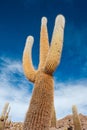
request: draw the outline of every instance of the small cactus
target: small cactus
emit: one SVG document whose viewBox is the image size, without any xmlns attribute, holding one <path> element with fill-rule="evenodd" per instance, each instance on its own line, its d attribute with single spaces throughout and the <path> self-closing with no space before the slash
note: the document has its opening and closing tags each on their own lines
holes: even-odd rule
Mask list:
<svg viewBox="0 0 87 130">
<path fill-rule="evenodd" d="M 10 123 L 9 125 L 10 122 L 8 120 L 10 110 L 9 103 L 6 103 L 2 111 L 0 118 L 0 130 L 4 130 L 6 125 L 7 128 L 7 123 L 9 127 Z"/>
<path fill-rule="evenodd" d="M 72 107 L 73 119 L 74 126 L 74 130 L 82 130 L 81 125 L 81 124 L 78 113 L 76 105 L 73 105 Z"/>
</svg>

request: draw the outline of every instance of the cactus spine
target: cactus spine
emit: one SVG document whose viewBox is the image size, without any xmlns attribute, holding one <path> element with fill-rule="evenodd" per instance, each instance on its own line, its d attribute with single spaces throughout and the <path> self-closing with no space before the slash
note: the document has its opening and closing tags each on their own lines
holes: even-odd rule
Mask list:
<svg viewBox="0 0 87 130">
<path fill-rule="evenodd" d="M 32 96 L 30 103 L 30 105 L 25 118 L 23 130 L 49 130 L 50 125 L 51 127 L 51 122 L 53 110 L 54 102 L 54 88 L 53 77 L 52 75 L 56 68 L 59 64 L 62 50 L 63 36 L 64 29 L 64 25 L 65 21 L 63 16 L 61 15 L 60 15 L 56 17 L 55 24 L 51 45 L 49 48 L 48 34 L 47 29 L 47 20 L 44 16 L 42 19 L 41 23 L 40 42 L 40 60 L 38 68 L 38 70 L 35 70 L 33 66 L 31 58 L 32 48 L 33 42 L 34 40 L 32 36 L 30 36 L 27 38 L 25 48 L 23 54 L 23 66 L 24 72 L 26 76 L 28 79 L 29 80 L 34 83 L 34 88 Z"/>
<path fill-rule="evenodd" d="M 75 130 L 82 130 L 80 121 L 78 113 L 77 108 L 74 104 L 72 107 L 73 117 L 74 129 Z"/>
</svg>

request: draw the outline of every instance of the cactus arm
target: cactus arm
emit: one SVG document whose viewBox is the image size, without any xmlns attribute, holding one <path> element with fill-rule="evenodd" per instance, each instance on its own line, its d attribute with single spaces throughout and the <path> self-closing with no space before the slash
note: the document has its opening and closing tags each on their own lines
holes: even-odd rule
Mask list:
<svg viewBox="0 0 87 130">
<path fill-rule="evenodd" d="M 61 55 L 63 43 L 63 36 L 64 30 L 65 20 L 63 16 L 62 15 L 58 15 L 56 18 L 55 23 L 53 34 L 52 39 L 51 46 L 49 50 L 48 54 L 44 68 L 45 72 L 51 74 L 53 73 L 60 62 Z"/>
<path fill-rule="evenodd" d="M 9 105 L 8 101 L 4 106 L 1 116 L 4 117 L 5 117 L 6 114 L 9 106 Z"/>
<path fill-rule="evenodd" d="M 46 59 L 49 47 L 48 33 L 47 28 L 47 18 L 45 17 L 43 17 L 41 21 L 41 26 L 40 39 L 40 55 L 39 62 L 40 60 L 39 65 L 39 69 L 43 67 Z"/>
<path fill-rule="evenodd" d="M 9 107 L 8 110 L 5 115 L 5 120 L 7 120 L 8 119 L 11 107 Z"/>
<path fill-rule="evenodd" d="M 25 50 L 24 48 L 23 57 L 23 67 L 25 75 L 29 81 L 30 80 L 32 82 L 36 81 L 35 80 L 36 71 L 33 66 L 32 62 L 31 58 L 32 59 L 31 57 L 32 49 L 33 42 L 34 40 L 32 36 L 29 36 L 26 41 Z"/>
</svg>

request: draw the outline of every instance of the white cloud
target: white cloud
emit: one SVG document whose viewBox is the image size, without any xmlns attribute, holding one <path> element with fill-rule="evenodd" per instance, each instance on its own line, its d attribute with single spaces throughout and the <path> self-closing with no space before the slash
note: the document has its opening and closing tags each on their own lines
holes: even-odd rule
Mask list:
<svg viewBox="0 0 87 130">
<path fill-rule="evenodd" d="M 22 65 L 20 61 L 16 61 L 14 60 L 8 59 L 4 57 L 5 58 L 0 58 L 3 61 L 1 62 L 2 66 L 0 68 L 0 104 L 0 114 L 3 107 L 6 102 L 9 102 L 11 107 L 11 111 L 10 115 L 11 115 L 13 121 L 23 121 L 28 107 L 29 106 L 29 102 L 31 97 L 31 90 L 30 88 L 32 87 L 30 83 L 28 82 L 23 74 Z M 79 112 L 84 113 L 82 114 L 87 114 L 87 110 L 86 112 L 87 106 L 87 101 L 86 97 L 87 93 L 87 81 L 82 82 L 80 81 L 75 82 L 71 83 L 58 83 L 55 79 L 55 105 L 57 116 L 57 118 L 61 118 L 68 114 L 71 114 L 71 108 L 73 104 L 76 104 L 78 106 Z M 14 75 L 16 74 L 17 76 Z"/>
<path fill-rule="evenodd" d="M 72 105 L 75 105 L 73 104 L 77 105 L 79 113 L 87 114 L 87 110 L 86 112 L 87 106 L 87 97 L 86 99 L 87 91 L 87 82 L 85 81 L 83 82 L 77 81 L 77 84 L 76 82 L 72 84 L 73 83 L 66 83 L 68 84 L 61 83 L 61 84 L 57 82 L 54 84 L 56 84 L 55 87 L 56 85 L 55 96 L 55 104 L 57 116 L 59 118 L 61 118 L 67 115 L 67 114 L 71 114 L 72 112 Z"/>
<path fill-rule="evenodd" d="M 25 116 L 26 110 L 27 112 L 28 103 L 30 99 L 30 96 L 26 90 L 27 89 L 22 89 L 18 90 L 17 88 L 12 88 L 8 86 L 4 88 L 2 87 L 0 87 L 0 112 L 1 114 L 1 110 L 2 110 L 5 103 L 8 102 L 10 103 L 11 109 L 10 116 L 11 116 L 13 121 L 21 121 L 22 120 L 23 121 Z"/>
<path fill-rule="evenodd" d="M 20 121 L 22 120 L 23 122 L 25 115 L 25 114 L 27 110 L 28 105 L 31 95 L 29 91 L 30 84 L 29 83 L 23 74 L 22 65 L 20 61 L 14 61 L 16 60 L 9 59 L 5 57 L 2 57 L 0 58 L 2 66 L 0 68 L 1 73 L 0 74 L 0 114 L 2 110 L 5 103 L 8 102 L 10 103 L 11 108 L 11 112 L 10 114 L 12 118 L 12 120 L 16 121 Z M 16 75 L 18 76 L 15 76 Z"/>
</svg>

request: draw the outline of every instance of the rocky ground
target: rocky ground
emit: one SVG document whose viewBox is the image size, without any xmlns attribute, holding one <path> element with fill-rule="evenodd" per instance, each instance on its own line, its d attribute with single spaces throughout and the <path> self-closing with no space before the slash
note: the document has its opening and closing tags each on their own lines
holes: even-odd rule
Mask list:
<svg viewBox="0 0 87 130">
<path fill-rule="evenodd" d="M 66 116 L 66 117 L 62 119 L 57 121 L 57 128 L 54 130 L 66 130 L 64 129 L 68 128 L 68 130 L 74 130 L 73 119 L 72 120 L 72 115 L 70 115 Z M 81 114 L 79 114 L 80 119 L 82 128 L 82 130 L 87 130 L 87 116 L 85 116 Z"/>
<path fill-rule="evenodd" d="M 66 130 L 67 127 L 68 129 L 69 130 L 74 130 L 73 122 L 72 115 L 69 115 L 64 118 L 57 121 L 57 125 L 56 128 L 50 128 L 50 130 Z M 22 130 L 23 126 L 23 123 L 19 122 L 20 123 L 12 122 L 10 126 L 10 128 L 6 128 L 5 130 Z M 87 130 L 87 116 L 85 116 L 81 114 L 79 114 L 80 119 L 82 127 L 82 130 Z"/>
</svg>

